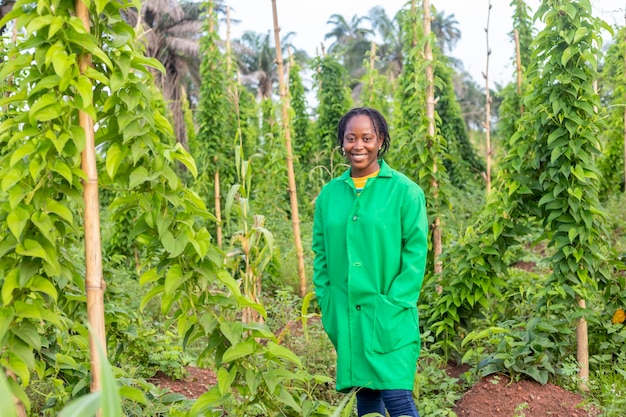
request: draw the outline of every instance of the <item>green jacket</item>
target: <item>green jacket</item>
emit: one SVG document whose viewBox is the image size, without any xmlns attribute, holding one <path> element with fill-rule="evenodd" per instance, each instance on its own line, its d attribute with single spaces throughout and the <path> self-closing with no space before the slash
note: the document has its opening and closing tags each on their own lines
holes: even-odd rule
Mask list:
<svg viewBox="0 0 626 417">
<path fill-rule="evenodd" d="M 325 330 L 337 351 L 336 390 L 345 392 L 352 387 L 365 387 L 373 389 L 412 389 L 420 345 L 417 305 L 426 265 L 428 226 L 424 194 L 421 188 L 406 176 L 392 169 L 381 159 L 379 176 L 369 179 L 358 198 L 348 170 L 324 186 L 316 201 L 312 249 L 315 253 L 313 280 Z"/>
</svg>

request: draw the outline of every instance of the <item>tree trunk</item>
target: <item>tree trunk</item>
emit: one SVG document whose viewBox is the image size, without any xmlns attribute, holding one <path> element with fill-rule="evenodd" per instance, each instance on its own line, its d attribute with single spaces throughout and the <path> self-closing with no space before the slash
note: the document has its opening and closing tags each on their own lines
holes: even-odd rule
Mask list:
<svg viewBox="0 0 626 417">
<path fill-rule="evenodd" d="M 100 357 L 98 353 L 98 344 L 106 356 L 106 345 L 104 311 L 104 291 L 105 285 L 103 277 L 98 192 L 98 176 L 97 172 L 93 120 L 86 112 L 79 111 L 79 123 L 85 133 L 86 143 L 82 155 L 82 168 L 86 176 L 84 183 L 84 220 L 85 242 L 86 280 L 87 310 L 88 320 L 90 327 L 89 332 L 90 354 L 92 371 L 91 392 L 99 391 L 102 386 Z M 82 21 L 86 31 L 90 31 L 89 11 L 83 1 L 75 0 L 76 15 Z M 79 67 L 82 74 L 91 64 L 91 55 L 85 54 L 79 57 Z"/>
<path fill-rule="evenodd" d="M 430 147 L 434 146 L 435 134 L 435 109 L 434 86 L 434 79 L 433 56 L 430 40 L 431 30 L 431 21 L 430 4 L 429 0 L 424 0 L 423 5 L 424 12 L 423 21 L 423 30 L 426 41 L 424 49 L 424 56 L 428 64 L 426 68 L 426 80 L 427 84 L 426 99 L 426 113 L 428 120 L 427 138 Z M 437 214 L 433 223 L 432 233 L 434 260 L 434 273 L 439 275 L 442 271 L 442 264 L 440 260 L 440 256 L 442 252 L 442 239 L 440 218 Z M 439 186 L 436 177 L 438 168 L 436 160 L 433 165 L 433 178 L 431 182 L 433 193 L 433 200 L 437 201 L 439 190 Z"/>
<path fill-rule="evenodd" d="M 284 77 L 284 71 L 279 32 L 276 4 L 276 0 L 272 0 L 273 16 L 277 66 L 281 101 L 283 130 L 285 137 L 286 157 L 288 176 L 288 183 L 291 206 L 291 213 L 294 241 L 298 263 L 298 271 L 300 284 L 299 291 L 301 297 L 306 296 L 307 288 L 304 261 L 303 251 L 300 232 L 300 223 L 298 211 L 298 207 L 297 192 L 293 164 L 293 157 L 290 130 L 290 122 L 288 113 L 289 105 L 289 99 L 286 90 L 286 83 Z"/>
</svg>

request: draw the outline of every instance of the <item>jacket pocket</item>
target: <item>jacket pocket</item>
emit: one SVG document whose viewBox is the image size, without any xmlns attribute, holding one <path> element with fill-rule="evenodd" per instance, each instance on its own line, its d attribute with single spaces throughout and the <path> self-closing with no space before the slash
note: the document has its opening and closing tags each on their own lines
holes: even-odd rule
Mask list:
<svg viewBox="0 0 626 417">
<path fill-rule="evenodd" d="M 379 295 L 376 302 L 373 331 L 372 348 L 374 352 L 381 353 L 387 353 L 404 348 L 414 344 L 414 348 L 418 348 L 419 336 L 419 330 L 417 314 L 417 307 L 409 307 L 399 306 L 389 301 L 387 297 L 383 295 Z"/>
<path fill-rule="evenodd" d="M 337 347 L 337 325 L 335 315 L 336 314 L 333 307 L 331 307 L 331 293 L 330 288 L 328 288 L 324 297 L 321 301 L 320 306 L 322 312 L 321 316 L 321 320 L 325 331 L 331 342 L 336 349 Z"/>
</svg>

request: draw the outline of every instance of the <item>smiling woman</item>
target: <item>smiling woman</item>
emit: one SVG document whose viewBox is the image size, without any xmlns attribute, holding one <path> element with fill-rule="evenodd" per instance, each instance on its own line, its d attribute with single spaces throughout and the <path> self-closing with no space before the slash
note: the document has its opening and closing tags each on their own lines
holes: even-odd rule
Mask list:
<svg viewBox="0 0 626 417">
<path fill-rule="evenodd" d="M 338 125 L 337 139 L 351 167 L 340 176 L 330 181 L 322 190 L 316 200 L 312 248 L 315 253 L 313 280 L 325 330 L 337 353 L 336 389 L 344 393 L 356 388 L 358 416 L 374 413 L 385 415 L 385 409 L 392 416 L 419 417 L 412 395 L 416 365 L 420 349 L 420 339 L 417 306 L 426 264 L 428 226 L 424 194 L 417 184 L 379 159 L 389 147 L 390 139 L 385 118 L 376 110 L 369 108 L 354 108 L 345 114 Z"/>
</svg>

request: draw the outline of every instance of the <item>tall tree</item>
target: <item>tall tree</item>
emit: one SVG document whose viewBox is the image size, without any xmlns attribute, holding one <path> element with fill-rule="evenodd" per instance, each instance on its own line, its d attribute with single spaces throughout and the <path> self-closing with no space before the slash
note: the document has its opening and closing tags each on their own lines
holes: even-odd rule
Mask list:
<svg viewBox="0 0 626 417">
<path fill-rule="evenodd" d="M 362 65 L 364 59 L 370 47 L 370 37 L 373 33 L 371 29 L 364 27 L 362 24 L 370 19 L 366 16 L 360 16 L 354 15 L 349 23 L 344 16 L 337 14 L 332 14 L 327 23 L 335 26 L 325 35 L 325 39 L 334 39 L 328 48 L 328 53 L 336 55 L 341 61 L 352 79 L 358 79 L 363 74 Z"/>
<path fill-rule="evenodd" d="M 127 17 L 131 25 L 142 28 L 140 35 L 144 42 L 147 56 L 157 58 L 166 69 L 165 74 L 155 73 L 156 84 L 162 91 L 172 115 L 177 139 L 184 147 L 188 149 L 188 141 L 184 117 L 182 101 L 184 97 L 183 90 L 192 102 L 196 102 L 201 81 L 200 72 L 200 56 L 199 39 L 202 32 L 203 23 L 200 17 L 202 4 L 190 1 L 180 2 L 176 0 L 146 0 L 142 4 L 140 15 L 137 10 L 132 9 L 127 12 Z"/>
<path fill-rule="evenodd" d="M 455 18 L 454 14 L 447 15 L 442 11 L 438 11 L 433 15 L 431 26 L 436 39 L 437 48 L 444 53 L 452 51 L 461 37 L 461 32 L 458 26 L 458 22 Z"/>
<path fill-rule="evenodd" d="M 402 69 L 403 61 L 403 48 L 401 28 L 399 22 L 402 9 L 392 18 L 388 16 L 384 8 L 380 6 L 376 6 L 369 11 L 368 15 L 373 30 L 382 41 L 376 48 L 376 56 L 378 57 L 379 67 L 382 73 L 391 75 L 394 79 L 398 77 Z"/>
</svg>

